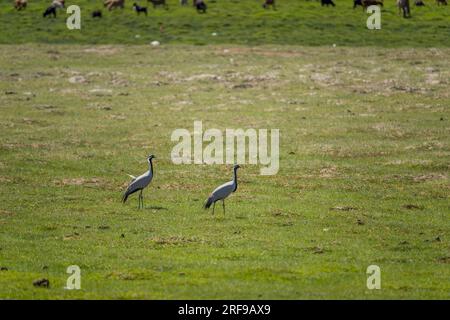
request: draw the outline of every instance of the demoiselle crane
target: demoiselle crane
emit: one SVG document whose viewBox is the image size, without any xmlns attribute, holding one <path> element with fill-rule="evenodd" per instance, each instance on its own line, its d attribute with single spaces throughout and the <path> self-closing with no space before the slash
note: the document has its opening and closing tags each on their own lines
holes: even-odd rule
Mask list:
<svg viewBox="0 0 450 320">
<path fill-rule="evenodd" d="M 206 209 L 210 208 L 211 205 L 213 205 L 213 215 L 214 213 L 215 203 L 218 201 L 222 200 L 223 206 L 223 212 L 225 215 L 225 200 L 229 195 L 237 190 L 238 183 L 237 180 L 237 171 L 240 167 L 239 165 L 235 165 L 233 168 L 233 180 L 229 181 L 230 182 L 225 183 L 217 188 L 211 193 L 204 206 L 205 210 Z"/>
<path fill-rule="evenodd" d="M 149 185 L 152 180 L 153 176 L 153 166 L 152 161 L 155 157 L 154 155 L 150 155 L 147 159 L 149 164 L 149 170 L 143 174 L 138 177 L 136 177 L 129 175 L 133 180 L 131 181 L 124 194 L 122 200 L 124 204 L 130 195 L 136 192 L 140 191 L 139 197 L 139 201 L 138 208 L 141 208 L 141 202 L 142 204 L 142 208 L 144 207 L 143 196 L 143 189 Z"/>
</svg>

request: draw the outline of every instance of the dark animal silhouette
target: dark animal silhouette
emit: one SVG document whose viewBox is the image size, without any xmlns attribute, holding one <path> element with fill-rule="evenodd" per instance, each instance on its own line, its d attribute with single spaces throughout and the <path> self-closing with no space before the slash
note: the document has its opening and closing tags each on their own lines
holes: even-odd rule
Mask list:
<svg viewBox="0 0 450 320">
<path fill-rule="evenodd" d="M 363 0 L 354 0 L 353 9 L 355 9 L 359 4 L 359 6 L 363 6 L 362 1 Z"/>
<path fill-rule="evenodd" d="M 91 15 L 92 15 L 92 18 L 101 18 L 102 16 L 102 11 L 100 10 L 96 10 L 94 11 L 93 11 Z"/>
<path fill-rule="evenodd" d="M 206 12 L 207 7 L 204 1 L 202 0 L 195 0 L 195 5 L 197 12 L 207 13 Z"/>
<path fill-rule="evenodd" d="M 147 16 L 147 7 L 141 7 L 135 3 L 134 2 L 133 7 L 134 9 L 138 15 L 142 12 L 143 13 Z"/>
<path fill-rule="evenodd" d="M 425 3 L 421 0 L 416 0 L 415 3 L 416 6 L 425 6 Z"/>
<path fill-rule="evenodd" d="M 273 6 L 271 7 L 276 10 L 275 0 L 265 0 L 265 4 L 264 2 L 263 7 L 265 9 L 269 8 L 269 6 Z"/>
<path fill-rule="evenodd" d="M 328 7 L 329 5 L 333 5 L 331 6 L 335 7 L 335 3 L 331 0 L 321 0 L 321 5 L 324 6 L 326 5 Z"/>
<path fill-rule="evenodd" d="M 373 5 L 377 5 L 383 7 L 383 1 L 381 0 L 382 1 L 376 0 L 362 0 L 363 11 L 364 10 L 366 10 L 369 6 Z"/>
<path fill-rule="evenodd" d="M 56 8 L 55 6 L 51 6 L 47 8 L 43 14 L 43 16 L 44 18 L 49 15 L 53 15 L 54 18 L 56 18 Z"/>
<path fill-rule="evenodd" d="M 399 15 L 401 11 L 403 12 L 403 16 L 404 18 L 408 18 L 411 17 L 410 12 L 410 5 L 409 0 L 397 0 L 397 5 L 399 9 Z"/>
<path fill-rule="evenodd" d="M 436 0 L 436 3 L 438 6 L 442 4 L 443 5 L 447 5 L 447 0 Z"/>
<path fill-rule="evenodd" d="M 166 9 L 168 9 L 168 4 L 167 6 L 166 0 L 148 0 L 148 2 L 152 3 L 154 9 L 155 8 L 158 6 L 162 6 Z"/>
</svg>

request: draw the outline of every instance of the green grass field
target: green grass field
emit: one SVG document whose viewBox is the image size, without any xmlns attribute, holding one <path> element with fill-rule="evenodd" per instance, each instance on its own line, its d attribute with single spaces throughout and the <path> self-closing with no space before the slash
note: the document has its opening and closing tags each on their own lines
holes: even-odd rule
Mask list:
<svg viewBox="0 0 450 320">
<path fill-rule="evenodd" d="M 377 299 L 386 298 L 449 299 L 450 286 L 449 153 L 449 94 L 450 72 L 449 49 L 402 49 L 322 47 L 213 45 L 209 46 L 98 46 L 28 44 L 0 46 L 0 266 L 7 270 L 0 271 L 0 298 L 72 298 L 307 299 L 346 298 Z M 179 128 L 193 129 L 193 120 L 202 120 L 205 128 L 279 128 L 281 133 L 280 170 L 276 176 L 259 176 L 259 166 L 243 165 L 238 192 L 228 200 L 225 217 L 219 208 L 214 216 L 202 209 L 203 201 L 217 185 L 232 178 L 230 165 L 173 165 L 170 159 L 172 130 Z M 129 180 L 127 173 L 139 174 L 147 170 L 146 157 L 150 152 L 156 155 L 154 180 L 145 193 L 145 210 L 138 210 L 136 196 L 123 206 L 119 199 Z M 64 290 L 68 265 L 79 265 L 82 271 L 81 290 Z M 382 290 L 366 289 L 366 268 L 373 263 L 381 268 Z M 39 278 L 50 279 L 50 288 L 35 288 L 32 283 Z"/>
<path fill-rule="evenodd" d="M 387 1 L 382 11 L 382 30 L 366 29 L 367 14 L 359 7 L 353 11 L 351 1 L 338 1 L 335 8 L 321 7 L 318 1 L 279 0 L 277 11 L 261 9 L 262 0 L 208 0 L 208 14 L 197 14 L 192 7 L 180 7 L 177 0 L 169 0 L 169 10 L 149 8 L 149 17 L 135 15 L 128 0 L 125 9 L 106 12 L 100 21 L 90 18 L 91 11 L 102 7 L 100 0 L 83 0 L 65 3 L 81 5 L 82 30 L 66 30 L 64 10 L 54 19 L 42 19 L 42 13 L 51 1 L 33 0 L 25 11 L 16 12 L 9 1 L 0 2 L 0 299 L 345 299 L 450 299 L 450 196 L 449 165 L 450 6 L 439 6 L 429 0 L 424 8 L 412 7 L 412 19 L 399 18 L 394 0 Z M 202 120 L 204 128 L 280 129 L 280 170 L 275 176 L 260 176 L 260 166 L 244 165 L 239 174 L 239 189 L 227 202 L 226 216 L 218 205 L 215 217 L 201 207 L 213 188 L 231 179 L 231 165 L 173 165 L 171 158 L 173 129 L 184 128 L 192 131 L 195 120 Z M 145 194 L 145 208 L 138 211 L 136 194 L 124 205 L 120 200 L 131 174 L 138 175 L 147 170 L 146 156 L 155 153 L 155 178 Z M 81 290 L 64 290 L 70 264 L 82 268 Z M 370 264 L 381 267 L 381 290 L 368 290 L 366 269 Z M 50 288 L 34 287 L 33 280 L 48 278 Z M 152 40 L 161 41 L 161 47 L 149 46 Z"/>
<path fill-rule="evenodd" d="M 14 44 L 18 43 L 111 44 L 147 44 L 151 41 L 157 40 L 164 44 L 170 43 L 203 45 L 208 44 L 224 44 L 254 45 L 265 44 L 313 46 L 322 45 L 329 46 L 335 43 L 340 46 L 427 47 L 450 47 L 450 6 L 437 6 L 434 0 L 425 0 L 426 7 L 412 7 L 412 19 L 404 19 L 398 16 L 398 11 L 394 0 L 386 0 L 381 15 L 381 30 L 367 30 L 366 21 L 369 15 L 359 7 L 353 11 L 353 0 L 336 0 L 336 7 L 321 7 L 320 2 L 313 0 L 278 0 L 278 10 L 264 10 L 261 5 L 264 0 L 207 0 L 209 7 L 207 14 L 197 14 L 191 6 L 181 7 L 178 0 L 168 0 L 169 10 L 159 8 L 155 10 L 142 0 L 136 2 L 149 7 L 149 17 L 137 16 L 131 7 L 134 1 L 126 0 L 125 9 L 117 9 L 110 12 L 103 8 L 102 0 L 87 0 L 67 1 L 67 5 L 76 4 L 81 7 L 81 30 L 67 31 L 65 21 L 68 16 L 63 10 L 59 11 L 57 18 L 42 18 L 42 13 L 51 1 L 47 0 L 31 0 L 27 9 L 19 12 L 12 7 L 12 0 L 0 2 L 0 43 Z M 91 16 L 91 12 L 96 9 L 103 9 L 103 18 L 95 20 Z M 159 31 L 162 23 L 163 32 Z"/>
</svg>

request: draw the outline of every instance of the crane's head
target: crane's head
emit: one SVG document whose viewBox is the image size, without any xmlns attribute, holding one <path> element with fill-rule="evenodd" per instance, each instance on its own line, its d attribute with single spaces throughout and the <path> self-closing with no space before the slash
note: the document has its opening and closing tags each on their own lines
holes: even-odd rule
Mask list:
<svg viewBox="0 0 450 320">
<path fill-rule="evenodd" d="M 155 158 L 157 158 L 152 154 L 148 156 L 148 161 L 150 161 Z"/>
<path fill-rule="evenodd" d="M 242 168 L 238 165 L 234 165 L 233 169 L 236 170 L 240 168 Z"/>
</svg>

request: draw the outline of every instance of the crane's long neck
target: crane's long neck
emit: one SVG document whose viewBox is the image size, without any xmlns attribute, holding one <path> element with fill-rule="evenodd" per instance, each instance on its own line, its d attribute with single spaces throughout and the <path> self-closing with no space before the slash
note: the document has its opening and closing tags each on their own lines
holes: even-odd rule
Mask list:
<svg viewBox="0 0 450 320">
<path fill-rule="evenodd" d="M 150 174 L 154 175 L 153 174 L 153 168 L 152 159 L 149 159 L 149 164 Z"/>
<path fill-rule="evenodd" d="M 236 191 L 238 186 L 237 175 L 237 168 L 235 168 L 234 171 L 233 184 L 234 182 L 234 188 L 233 192 L 235 192 Z"/>
</svg>

